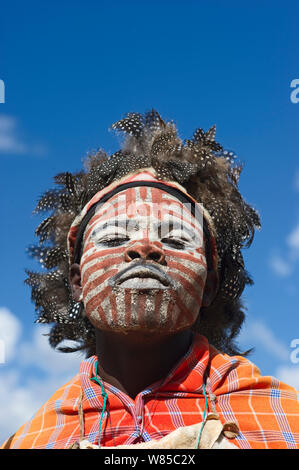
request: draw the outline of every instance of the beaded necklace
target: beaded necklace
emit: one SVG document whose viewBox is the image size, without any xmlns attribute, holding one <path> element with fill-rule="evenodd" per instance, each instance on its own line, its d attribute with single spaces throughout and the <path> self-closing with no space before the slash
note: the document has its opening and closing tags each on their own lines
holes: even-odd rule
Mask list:
<svg viewBox="0 0 299 470">
<path fill-rule="evenodd" d="M 98 445 L 100 449 L 101 447 L 101 442 L 102 424 L 106 409 L 106 403 L 108 399 L 108 396 L 105 390 L 104 386 L 102 382 L 98 377 L 98 361 L 96 361 L 95 366 L 95 376 L 90 379 L 100 385 L 101 389 L 101 395 L 103 399 L 103 403 L 100 420 L 99 427 L 99 432 Z M 205 405 L 202 424 L 201 427 L 198 437 L 197 441 L 196 448 L 199 448 L 199 445 L 206 417 L 207 409 L 208 404 L 206 391 L 205 388 L 205 384 L 203 381 L 203 392 L 205 399 Z M 152 405 L 151 409 L 154 406 Z"/>
</svg>

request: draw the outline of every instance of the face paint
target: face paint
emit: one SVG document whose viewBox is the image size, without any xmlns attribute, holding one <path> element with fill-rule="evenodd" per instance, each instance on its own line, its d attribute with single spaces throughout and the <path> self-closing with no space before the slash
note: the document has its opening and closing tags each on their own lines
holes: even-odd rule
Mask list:
<svg viewBox="0 0 299 470">
<path fill-rule="evenodd" d="M 207 271 L 202 224 L 202 220 L 196 219 L 186 207 L 177 198 L 155 187 L 133 187 L 117 194 L 98 208 L 86 227 L 83 239 L 83 252 L 81 260 L 81 281 L 86 315 L 95 327 L 102 330 L 117 330 L 128 331 L 139 330 L 152 331 L 156 330 L 177 331 L 188 328 L 195 322 L 201 306 Z"/>
</svg>

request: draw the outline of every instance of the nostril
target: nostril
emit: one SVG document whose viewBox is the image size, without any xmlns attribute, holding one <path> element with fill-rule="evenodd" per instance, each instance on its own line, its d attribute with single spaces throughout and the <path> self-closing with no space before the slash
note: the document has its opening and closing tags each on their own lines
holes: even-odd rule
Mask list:
<svg viewBox="0 0 299 470">
<path fill-rule="evenodd" d="M 152 260 L 157 262 L 160 261 L 161 257 L 161 254 L 157 252 L 151 252 L 148 257 L 150 258 L 148 259 L 152 259 Z"/>
<path fill-rule="evenodd" d="M 127 253 L 129 257 L 129 258 L 133 259 L 140 258 L 140 256 L 138 252 L 132 250 Z"/>
<path fill-rule="evenodd" d="M 157 247 L 149 243 L 145 244 L 145 243 L 139 246 L 129 248 L 125 250 L 125 262 L 129 262 L 136 259 L 141 260 L 139 259 L 150 260 L 161 264 L 165 264 L 165 256 L 162 250 Z"/>
</svg>

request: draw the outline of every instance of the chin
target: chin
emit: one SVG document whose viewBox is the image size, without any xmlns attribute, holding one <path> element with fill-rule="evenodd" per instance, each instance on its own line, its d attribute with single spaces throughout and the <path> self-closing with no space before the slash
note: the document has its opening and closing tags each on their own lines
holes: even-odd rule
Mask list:
<svg viewBox="0 0 299 470">
<path fill-rule="evenodd" d="M 153 318 L 150 314 L 143 318 L 136 317 L 129 322 L 120 322 L 114 323 L 112 319 L 111 320 L 107 319 L 107 322 L 102 322 L 99 317 L 94 315 L 90 316 L 87 316 L 94 327 L 98 330 L 109 333 L 113 333 L 127 335 L 142 335 L 142 337 L 161 336 L 166 336 L 177 333 L 189 329 L 194 325 L 189 323 L 180 321 L 171 317 L 167 319 L 157 318 Z"/>
<path fill-rule="evenodd" d="M 112 295 L 108 296 L 91 311 L 85 310 L 86 315 L 89 320 L 96 329 L 103 331 L 127 334 L 133 333 L 146 334 L 170 334 L 177 333 L 192 327 L 198 315 L 193 313 L 198 311 L 198 304 L 186 305 L 180 300 L 182 296 L 179 297 L 177 292 L 172 289 L 148 288 L 144 289 L 116 287 L 118 288 L 113 288 Z"/>
</svg>

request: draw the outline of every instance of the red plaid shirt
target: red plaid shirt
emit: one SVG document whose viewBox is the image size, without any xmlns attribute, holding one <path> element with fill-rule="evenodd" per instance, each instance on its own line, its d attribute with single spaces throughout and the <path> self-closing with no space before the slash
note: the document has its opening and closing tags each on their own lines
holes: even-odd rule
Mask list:
<svg viewBox="0 0 299 470">
<path fill-rule="evenodd" d="M 206 390 L 216 395 L 216 409 L 222 422 L 229 421 L 236 421 L 241 432 L 232 442 L 240 448 L 299 448 L 299 412 L 298 391 L 270 376 L 263 377 L 256 366 L 243 357 L 223 354 L 210 345 L 203 336 L 195 335 L 193 343 L 188 352 L 171 371 L 165 379 L 152 385 L 140 393 L 133 399 L 108 383 L 103 383 L 108 396 L 106 411 L 103 418 L 101 433 L 101 446 L 115 446 L 123 444 L 129 444 L 161 438 L 181 426 L 191 425 L 202 421 L 205 403 L 202 387 L 203 375 L 207 375 Z M 21 427 L 17 433 L 1 446 L 11 448 L 60 449 L 67 448 L 81 437 L 78 415 L 79 395 L 83 391 L 84 432 L 85 438 L 98 445 L 100 419 L 103 402 L 100 385 L 90 380 L 95 374 L 96 355 L 82 361 L 79 374 L 58 390 L 30 421 Z"/>
</svg>

